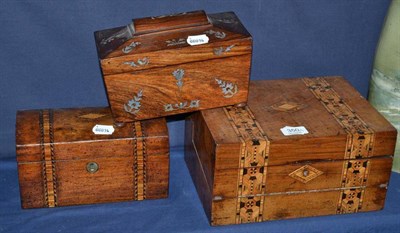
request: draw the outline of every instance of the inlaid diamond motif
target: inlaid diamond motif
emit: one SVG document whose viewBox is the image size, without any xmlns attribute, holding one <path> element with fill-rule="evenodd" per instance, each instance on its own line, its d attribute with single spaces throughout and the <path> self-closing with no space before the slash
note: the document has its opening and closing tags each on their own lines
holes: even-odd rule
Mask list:
<svg viewBox="0 0 400 233">
<path fill-rule="evenodd" d="M 282 101 L 282 102 L 277 103 L 271 106 L 271 108 L 277 111 L 288 112 L 292 112 L 297 111 L 306 107 L 306 105 L 293 102 Z"/>
<path fill-rule="evenodd" d="M 90 113 L 89 114 L 85 114 L 78 117 L 80 118 L 91 119 L 95 119 L 100 118 L 106 116 L 106 114 Z"/>
<path fill-rule="evenodd" d="M 309 165 L 305 165 L 297 169 L 288 175 L 291 177 L 295 179 L 304 183 L 306 183 L 314 179 L 322 174 L 323 174 L 323 172 Z"/>
</svg>

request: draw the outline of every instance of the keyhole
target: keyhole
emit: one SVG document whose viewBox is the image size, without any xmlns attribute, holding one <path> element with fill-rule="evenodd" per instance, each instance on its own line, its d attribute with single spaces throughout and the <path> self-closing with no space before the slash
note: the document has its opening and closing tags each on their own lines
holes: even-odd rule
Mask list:
<svg viewBox="0 0 400 233">
<path fill-rule="evenodd" d="M 96 173 L 98 171 L 99 167 L 97 163 L 95 162 L 89 162 L 88 164 L 87 162 L 86 168 L 87 172 L 92 173 Z"/>
</svg>

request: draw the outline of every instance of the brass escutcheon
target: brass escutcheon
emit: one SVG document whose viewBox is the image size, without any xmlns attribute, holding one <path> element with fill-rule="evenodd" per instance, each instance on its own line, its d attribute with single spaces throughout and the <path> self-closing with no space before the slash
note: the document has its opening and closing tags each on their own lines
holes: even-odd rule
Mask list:
<svg viewBox="0 0 400 233">
<path fill-rule="evenodd" d="M 309 172 L 306 168 L 303 172 L 303 176 L 306 177 L 309 175 Z"/>
<path fill-rule="evenodd" d="M 86 168 L 87 172 L 92 173 L 96 173 L 98 171 L 99 167 L 97 163 L 95 162 L 89 162 L 88 164 L 87 162 Z"/>
</svg>

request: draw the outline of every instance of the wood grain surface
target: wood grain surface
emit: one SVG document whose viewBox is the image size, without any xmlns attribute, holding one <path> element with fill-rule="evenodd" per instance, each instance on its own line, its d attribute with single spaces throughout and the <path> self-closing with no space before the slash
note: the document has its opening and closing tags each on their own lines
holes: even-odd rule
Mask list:
<svg viewBox="0 0 400 233">
<path fill-rule="evenodd" d="M 142 34 L 160 31 L 173 29 L 177 28 L 181 28 L 197 26 L 209 24 L 206 13 L 200 10 L 201 11 L 196 11 L 180 13 L 168 15 L 164 15 L 152 17 L 147 17 L 133 20 L 135 30 L 135 34 Z"/>
<path fill-rule="evenodd" d="M 185 158 L 206 213 L 212 225 L 238 224 L 270 220 L 333 214 L 341 214 L 377 210 L 383 207 L 391 170 L 396 134 L 396 130 L 342 77 L 321 77 L 315 78 L 288 79 L 250 82 L 250 87 L 248 107 L 228 107 L 205 110 L 192 114 L 186 121 Z M 284 136 L 280 129 L 286 126 L 304 126 L 310 133 L 303 135 Z M 263 141 L 267 142 L 267 149 L 260 147 Z"/>
<path fill-rule="evenodd" d="M 188 63 L 167 67 L 114 75 L 108 75 L 104 77 L 110 104 L 114 117 L 115 121 L 120 122 L 124 122 L 131 121 L 135 119 L 145 119 L 166 116 L 235 104 L 247 101 L 248 87 L 251 55 L 244 55 L 239 56 L 192 63 Z M 138 112 L 133 114 L 125 110 L 125 105 L 136 96 L 141 92 L 140 108 Z M 232 97 L 224 97 L 223 88 L 218 83 L 216 79 L 226 81 L 237 87 L 235 93 Z M 173 74 L 176 70 L 183 70 L 184 74 L 181 87 L 177 86 L 177 81 Z M 196 104 L 192 106 L 194 100 Z"/>
<path fill-rule="evenodd" d="M 84 108 L 76 109 L 36 110 L 18 111 L 17 116 L 16 138 L 17 146 L 17 157 L 22 208 L 50 207 L 148 199 L 163 198 L 168 197 L 169 169 L 169 147 L 168 132 L 164 118 L 126 124 L 122 127 L 115 127 L 113 135 L 95 135 L 91 129 L 96 125 L 113 125 L 113 120 L 109 108 Z M 40 124 L 41 112 L 51 112 L 52 121 L 47 123 L 45 117 Z M 88 164 L 93 162 L 97 164 L 98 170 L 92 173 L 87 170 Z M 52 140 L 48 141 L 42 138 L 45 134 L 52 135 Z M 51 130 L 46 131 L 46 125 L 51 126 Z M 50 148 L 47 152 L 46 148 Z"/>
<path fill-rule="evenodd" d="M 242 103 L 246 102 L 251 63 L 252 45 L 252 38 L 234 13 L 228 12 L 207 15 L 202 11 L 196 12 L 187 12 L 164 16 L 135 19 L 133 23 L 127 26 L 95 32 L 96 45 L 108 97 L 114 118 L 118 123 L 155 118 L 165 116 Z M 187 42 L 189 36 L 199 36 L 208 37 L 208 43 L 194 45 Z"/>
</svg>

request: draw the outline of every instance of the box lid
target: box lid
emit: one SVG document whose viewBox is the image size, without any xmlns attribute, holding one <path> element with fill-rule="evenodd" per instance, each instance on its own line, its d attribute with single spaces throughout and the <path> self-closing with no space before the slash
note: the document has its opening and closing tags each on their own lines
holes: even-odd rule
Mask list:
<svg viewBox="0 0 400 233">
<path fill-rule="evenodd" d="M 241 55 L 251 53 L 251 36 L 233 12 L 227 12 L 207 15 L 204 11 L 196 11 L 175 14 L 134 19 L 132 23 L 126 26 L 103 30 L 95 32 L 95 37 L 98 54 L 101 61 L 102 69 L 104 75 L 131 71 L 184 63 L 218 58 L 228 56 Z"/>
<path fill-rule="evenodd" d="M 23 110 L 17 112 L 16 123 L 16 136 L 17 162 L 30 162 L 43 160 L 40 150 L 49 145 L 52 151 L 56 146 L 63 153 L 57 153 L 57 159 L 66 159 L 79 158 L 79 156 L 120 156 L 125 154 L 117 152 L 119 148 L 112 148 L 112 146 L 131 147 L 130 142 L 142 138 L 159 140 L 160 139 L 168 139 L 168 131 L 166 125 L 165 119 L 161 118 L 139 122 L 138 127 L 133 123 L 127 123 L 120 127 L 115 127 L 110 108 L 101 107 L 97 108 L 52 109 L 42 110 Z M 86 146 L 96 148 L 92 155 L 87 154 L 82 148 Z M 139 126 L 140 132 L 136 132 Z M 100 151 L 104 149 L 104 153 Z M 82 155 L 78 155 L 81 151 Z"/>
<path fill-rule="evenodd" d="M 377 111 L 342 77 L 323 77 L 321 78 L 307 78 L 255 81 L 250 84 L 248 108 L 241 108 L 229 107 L 202 111 L 203 116 L 218 148 L 233 148 L 232 145 L 239 145 L 245 141 L 251 141 L 251 137 L 264 138 L 269 144 L 268 165 L 280 165 L 292 163 L 301 163 L 309 161 L 324 160 L 354 159 L 370 157 L 393 155 L 396 138 L 396 129 Z M 216 168 L 237 168 L 238 160 L 237 155 L 223 155 L 219 156 L 217 151 Z M 281 130 L 287 126 L 296 127 L 303 127 L 309 132 L 306 134 L 284 135 Z M 238 135 L 240 130 L 248 131 L 249 139 Z"/>
</svg>

